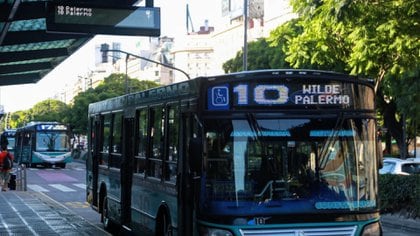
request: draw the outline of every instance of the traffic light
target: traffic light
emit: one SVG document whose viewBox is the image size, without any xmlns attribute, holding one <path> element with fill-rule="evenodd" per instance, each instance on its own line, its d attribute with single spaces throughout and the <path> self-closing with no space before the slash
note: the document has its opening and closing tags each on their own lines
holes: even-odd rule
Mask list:
<svg viewBox="0 0 420 236">
<path fill-rule="evenodd" d="M 108 56 L 109 44 L 103 43 L 105 44 L 101 44 L 100 50 L 102 53 L 102 63 L 108 63 Z"/>
</svg>

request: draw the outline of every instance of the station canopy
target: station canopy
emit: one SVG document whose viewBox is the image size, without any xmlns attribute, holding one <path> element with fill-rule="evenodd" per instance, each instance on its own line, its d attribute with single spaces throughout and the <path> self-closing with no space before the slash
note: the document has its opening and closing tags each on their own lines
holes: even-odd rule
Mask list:
<svg viewBox="0 0 420 236">
<path fill-rule="evenodd" d="M 0 0 L 0 86 L 36 83 L 62 62 L 70 56 L 86 43 L 93 38 L 94 34 L 51 33 L 46 31 L 46 24 L 47 10 L 46 5 L 47 1 L 27 0 Z M 82 2 L 90 2 L 94 3 L 116 5 L 116 4 L 128 6 L 142 1 L 131 0 L 98 0 L 92 1 L 86 0 Z"/>
</svg>

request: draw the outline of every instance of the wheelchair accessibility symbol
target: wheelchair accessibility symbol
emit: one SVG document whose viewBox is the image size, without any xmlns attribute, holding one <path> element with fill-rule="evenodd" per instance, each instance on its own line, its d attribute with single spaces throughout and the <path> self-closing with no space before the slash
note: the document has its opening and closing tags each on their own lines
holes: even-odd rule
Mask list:
<svg viewBox="0 0 420 236">
<path fill-rule="evenodd" d="M 208 107 L 211 110 L 220 110 L 229 109 L 229 91 L 228 86 L 215 86 L 217 87 L 212 87 L 208 92 L 208 96 L 209 100 Z"/>
</svg>

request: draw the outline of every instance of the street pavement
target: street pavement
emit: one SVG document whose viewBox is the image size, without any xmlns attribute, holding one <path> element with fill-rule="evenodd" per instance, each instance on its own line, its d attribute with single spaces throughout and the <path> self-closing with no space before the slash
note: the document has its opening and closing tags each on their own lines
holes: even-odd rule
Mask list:
<svg viewBox="0 0 420 236">
<path fill-rule="evenodd" d="M 41 192 L 25 191 L 8 191 L 6 192 L 0 192 L 0 235 L 24 235 L 22 236 L 33 235 L 45 236 L 54 235 L 66 236 L 75 235 L 111 235 L 99 227 L 89 222 L 80 216 L 76 214 L 63 205 L 57 202 Z M 381 216 L 381 221 L 384 228 L 384 236 L 409 236 L 420 235 L 420 220 L 409 219 L 399 214 L 386 214 Z"/>
<path fill-rule="evenodd" d="M 63 205 L 55 201 L 44 194 L 39 192 L 25 191 L 8 191 L 0 193 L 0 235 L 21 235 L 25 236 L 34 235 L 44 236 L 55 235 L 65 236 L 76 235 L 111 235 L 102 229 L 90 223 L 86 220 L 72 212 Z"/>
<path fill-rule="evenodd" d="M 419 236 L 420 234 L 420 220 L 419 218 L 415 219 L 408 218 L 403 215 L 404 214 L 395 213 L 393 214 L 385 214 L 381 215 L 381 222 L 383 226 L 384 230 L 384 236 Z"/>
</svg>

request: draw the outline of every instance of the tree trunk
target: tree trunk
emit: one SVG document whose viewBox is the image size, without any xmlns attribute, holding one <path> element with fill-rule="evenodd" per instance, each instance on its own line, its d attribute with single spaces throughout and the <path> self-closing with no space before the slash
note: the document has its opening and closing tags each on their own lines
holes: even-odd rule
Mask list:
<svg viewBox="0 0 420 236">
<path fill-rule="evenodd" d="M 400 151 L 400 154 L 403 150 L 405 140 L 403 140 L 403 126 L 401 120 L 397 120 L 396 116 L 397 112 L 397 108 L 395 102 L 396 101 L 390 100 L 389 102 L 385 101 L 383 94 L 381 89 L 378 90 L 377 98 L 379 109 L 383 110 L 382 111 L 384 121 L 384 125 L 388 130 L 390 134 L 396 141 Z"/>
</svg>

